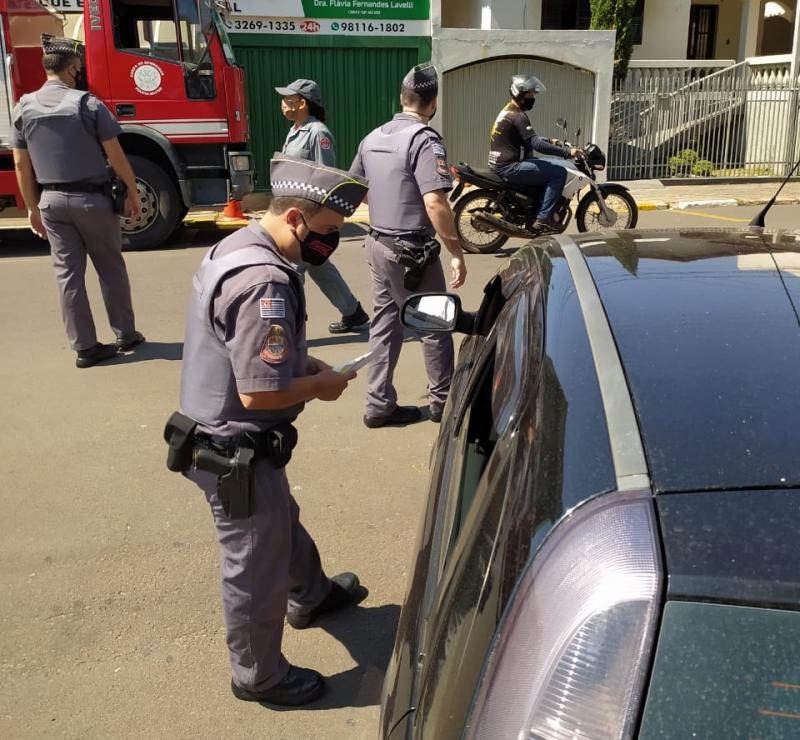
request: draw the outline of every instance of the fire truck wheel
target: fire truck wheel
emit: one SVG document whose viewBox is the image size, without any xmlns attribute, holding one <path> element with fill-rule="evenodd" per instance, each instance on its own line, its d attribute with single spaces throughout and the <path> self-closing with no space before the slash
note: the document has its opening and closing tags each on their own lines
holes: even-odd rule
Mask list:
<svg viewBox="0 0 800 740">
<path fill-rule="evenodd" d="M 129 160 L 136 176 L 141 209 L 141 213 L 136 218 L 122 218 L 123 239 L 127 249 L 136 250 L 157 248 L 163 244 L 181 223 L 184 207 L 177 188 L 171 177 L 156 163 L 137 155 L 130 155 Z"/>
</svg>

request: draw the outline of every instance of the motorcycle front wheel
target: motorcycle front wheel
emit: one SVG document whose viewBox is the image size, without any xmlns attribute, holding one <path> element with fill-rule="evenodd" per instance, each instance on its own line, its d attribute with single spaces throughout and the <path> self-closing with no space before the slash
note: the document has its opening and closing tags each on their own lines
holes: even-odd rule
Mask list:
<svg viewBox="0 0 800 740">
<path fill-rule="evenodd" d="M 636 202 L 627 190 L 620 186 L 605 189 L 603 195 L 607 207 L 616 214 L 616 221 L 612 224 L 604 224 L 602 211 L 595 192 L 591 191 L 584 196 L 579 203 L 576 212 L 576 222 L 579 232 L 598 231 L 606 228 L 621 229 L 635 229 L 638 219 L 638 208 Z"/>
<path fill-rule="evenodd" d="M 501 212 L 497 205 L 495 195 L 489 190 L 479 190 L 469 192 L 460 198 L 453 209 L 456 229 L 463 247 L 467 252 L 486 254 L 496 252 L 507 242 L 508 236 L 492 228 L 490 224 L 480 221 L 476 216 L 477 212 L 483 211 L 500 216 Z"/>
</svg>

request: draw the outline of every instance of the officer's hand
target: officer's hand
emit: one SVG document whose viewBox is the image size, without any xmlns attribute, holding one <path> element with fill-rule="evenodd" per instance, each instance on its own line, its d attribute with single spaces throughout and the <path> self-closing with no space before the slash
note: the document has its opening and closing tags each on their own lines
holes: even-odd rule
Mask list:
<svg viewBox="0 0 800 740">
<path fill-rule="evenodd" d="M 331 366 L 325 362 L 315 357 L 310 356 L 308 357 L 307 370 L 309 375 L 316 375 L 326 369 L 331 369 Z"/>
<path fill-rule="evenodd" d="M 41 218 L 39 209 L 29 211 L 29 221 L 31 229 L 36 235 L 42 239 L 46 239 L 46 233 Z"/>
<path fill-rule="evenodd" d="M 316 397 L 321 400 L 326 401 L 334 401 L 339 398 L 346 388 L 350 380 L 356 377 L 356 374 L 353 370 L 348 373 L 338 373 L 330 369 L 324 369 L 315 375 Z"/>
<path fill-rule="evenodd" d="M 463 257 L 455 257 L 451 259 L 452 278 L 450 284 L 450 288 L 458 288 L 463 285 L 466 279 L 467 271 Z"/>
<path fill-rule="evenodd" d="M 126 196 L 125 205 L 125 218 L 134 218 L 141 214 L 141 205 L 138 191 L 129 191 Z"/>
</svg>

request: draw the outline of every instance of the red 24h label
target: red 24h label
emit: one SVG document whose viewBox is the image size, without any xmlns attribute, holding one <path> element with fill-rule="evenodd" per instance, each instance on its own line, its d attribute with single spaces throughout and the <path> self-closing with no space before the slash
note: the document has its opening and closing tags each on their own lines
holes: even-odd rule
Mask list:
<svg viewBox="0 0 800 740">
<path fill-rule="evenodd" d="M 300 25 L 300 29 L 305 32 L 310 33 L 316 33 L 321 29 L 321 25 L 317 21 L 311 20 L 305 20 Z"/>
</svg>

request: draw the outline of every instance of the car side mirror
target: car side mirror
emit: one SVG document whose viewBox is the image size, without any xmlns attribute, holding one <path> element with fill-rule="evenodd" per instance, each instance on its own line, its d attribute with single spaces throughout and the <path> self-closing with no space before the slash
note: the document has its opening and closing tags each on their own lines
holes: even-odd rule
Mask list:
<svg viewBox="0 0 800 740">
<path fill-rule="evenodd" d="M 474 333 L 475 315 L 462 310 L 459 296 L 448 293 L 425 293 L 411 295 L 405 302 L 402 308 L 401 319 L 404 326 L 415 331 L 448 333 L 457 332 L 469 334 Z"/>
</svg>

